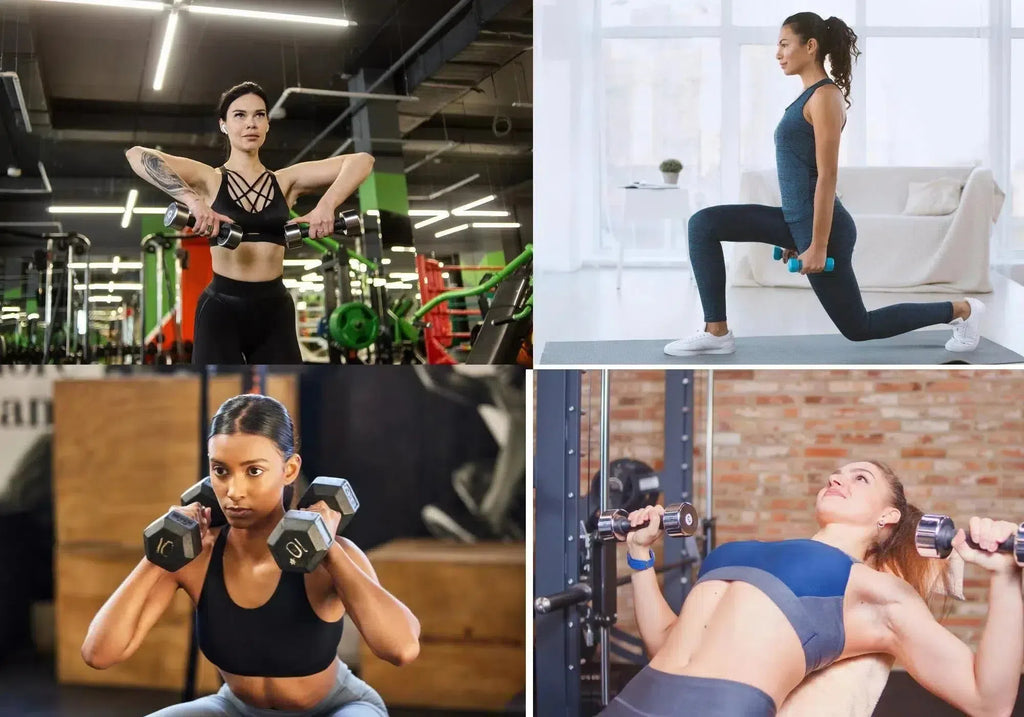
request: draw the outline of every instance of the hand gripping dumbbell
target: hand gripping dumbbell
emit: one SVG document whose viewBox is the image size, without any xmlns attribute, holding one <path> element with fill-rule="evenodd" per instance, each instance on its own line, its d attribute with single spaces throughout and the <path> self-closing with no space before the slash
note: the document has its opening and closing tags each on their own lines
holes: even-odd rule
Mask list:
<svg viewBox="0 0 1024 717">
<path fill-rule="evenodd" d="M 802 263 L 797 257 L 792 257 L 787 261 L 787 266 L 790 273 L 795 273 L 800 271 L 802 267 Z M 835 263 L 833 257 L 827 257 L 824 272 L 830 272 L 834 271 Z M 784 251 L 781 247 L 775 246 L 773 252 L 773 258 L 777 261 L 782 259 Z"/>
<path fill-rule="evenodd" d="M 282 571 L 297 572 L 312 572 L 325 557 L 334 540 L 320 514 L 302 509 L 323 500 L 330 509 L 340 513 L 341 517 L 337 530 L 338 535 L 345 529 L 358 509 L 359 504 L 348 481 L 340 478 L 320 476 L 315 479 L 300 499 L 297 510 L 289 510 L 274 529 L 268 540 L 271 553 Z"/>
<path fill-rule="evenodd" d="M 178 202 L 174 202 L 168 206 L 164 216 L 164 225 L 180 231 L 186 227 L 195 230 L 195 218 L 186 206 Z M 241 228 L 235 224 L 221 221 L 218 234 L 214 239 L 219 246 L 231 249 L 237 248 L 241 242 L 243 234 Z"/>
<path fill-rule="evenodd" d="M 334 226 L 334 235 L 357 236 L 363 234 L 364 227 L 361 215 L 356 210 L 345 210 L 336 218 Z M 285 227 L 285 243 L 286 249 L 294 249 L 300 247 L 309 235 L 308 227 L 293 223 L 287 223 Z"/>
<path fill-rule="evenodd" d="M 697 513 L 694 507 L 688 503 L 678 503 L 666 507 L 662 520 L 662 529 L 666 535 L 673 537 L 687 537 L 692 535 L 696 532 L 698 523 Z M 605 511 L 598 516 L 597 527 L 598 538 L 603 541 L 617 540 L 622 541 L 626 539 L 628 533 L 645 527 L 648 523 L 644 523 L 635 527 L 630 525 L 627 512 L 620 508 L 615 510 Z"/>
<path fill-rule="evenodd" d="M 953 549 L 952 542 L 958 531 L 949 515 L 926 514 L 920 519 L 915 534 L 915 543 L 918 553 L 925 557 L 945 559 L 950 555 Z M 1007 538 L 999 544 L 996 552 L 1010 552 L 1018 565 L 1024 565 L 1024 522 L 1018 526 L 1016 534 Z M 978 549 L 978 545 L 968 535 L 966 541 L 971 548 Z"/>
<path fill-rule="evenodd" d="M 172 510 L 154 521 L 144 530 L 144 544 L 146 557 L 153 563 L 170 572 L 175 572 L 193 560 L 201 551 L 201 534 L 199 523 L 183 513 Z M 210 528 L 225 525 L 226 520 L 212 487 L 209 475 L 186 490 L 181 496 L 181 505 L 188 505 L 196 501 L 206 508 L 211 508 Z"/>
</svg>

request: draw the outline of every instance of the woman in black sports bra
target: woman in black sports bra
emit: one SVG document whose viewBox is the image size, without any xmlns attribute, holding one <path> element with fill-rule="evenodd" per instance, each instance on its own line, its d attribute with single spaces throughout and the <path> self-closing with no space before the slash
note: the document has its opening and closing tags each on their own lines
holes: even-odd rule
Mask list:
<svg viewBox="0 0 1024 717">
<path fill-rule="evenodd" d="M 228 525 L 210 528 L 211 511 L 198 503 L 170 508 L 201 523 L 202 552 L 174 573 L 143 558 L 98 612 L 90 626 L 81 652 L 87 664 L 102 670 L 129 659 L 182 588 L 196 607 L 196 634 L 201 651 L 217 667 L 225 682 L 217 694 L 159 710 L 153 717 L 261 717 L 265 715 L 316 715 L 320 717 L 386 717 L 387 710 L 379 695 L 336 657 L 346 612 L 376 656 L 400 666 L 418 656 L 420 625 L 408 608 L 379 584 L 375 571 L 364 553 L 351 541 L 337 536 L 323 561 L 310 573 L 281 572 L 266 543 L 289 503 L 292 482 L 298 477 L 302 459 L 295 451 L 292 422 L 285 407 L 270 397 L 244 394 L 225 401 L 211 422 L 209 435 L 210 479 Z M 320 502 L 303 509 L 320 513 L 333 535 L 341 516 Z"/>
<path fill-rule="evenodd" d="M 211 246 L 214 279 L 202 294 L 196 307 L 193 360 L 194 364 L 301 364 L 294 305 L 283 283 L 284 226 L 289 220 L 289 211 L 299 196 L 323 190 L 323 195 L 314 210 L 292 221 L 309 223 L 309 237 L 318 238 L 333 234 L 336 210 L 370 174 L 374 163 L 372 155 L 360 153 L 301 163 L 271 173 L 260 161 L 259 154 L 269 131 L 267 94 L 256 83 L 244 82 L 224 92 L 218 108 L 220 131 L 227 136 L 231 153 L 222 167 L 216 169 L 199 162 L 139 146 L 125 152 L 134 172 L 190 209 L 198 235 L 217 236 L 221 222 L 233 222 L 243 229 L 242 243 L 235 249 Z"/>
</svg>

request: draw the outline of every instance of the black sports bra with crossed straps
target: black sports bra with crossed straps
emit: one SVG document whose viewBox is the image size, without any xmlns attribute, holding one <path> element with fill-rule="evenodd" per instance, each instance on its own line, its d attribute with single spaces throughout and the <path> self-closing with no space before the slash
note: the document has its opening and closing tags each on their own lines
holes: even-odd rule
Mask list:
<svg viewBox="0 0 1024 717">
<path fill-rule="evenodd" d="M 230 217 L 241 227 L 243 234 L 242 242 L 268 242 L 285 246 L 284 225 L 290 218 L 289 207 L 274 174 L 267 170 L 251 185 L 236 172 L 222 166 L 220 169 L 223 177 L 219 190 L 211 208 L 220 213 Z"/>
</svg>

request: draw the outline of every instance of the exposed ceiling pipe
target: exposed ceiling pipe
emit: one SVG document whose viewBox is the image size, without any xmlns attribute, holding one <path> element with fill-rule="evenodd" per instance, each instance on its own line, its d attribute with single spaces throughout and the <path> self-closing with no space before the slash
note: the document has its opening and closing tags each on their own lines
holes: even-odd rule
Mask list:
<svg viewBox="0 0 1024 717">
<path fill-rule="evenodd" d="M 405 53 L 367 88 L 367 92 L 371 93 L 387 80 L 413 56 L 457 15 L 474 0 L 461 0 L 436 23 Z M 286 167 L 300 160 L 335 128 L 339 125 L 348 117 L 365 106 L 367 100 L 357 100 L 344 111 L 308 144 L 286 163 Z"/>
<path fill-rule="evenodd" d="M 370 92 L 360 92 L 325 90 L 320 89 L 297 87 L 287 87 L 269 112 L 270 119 L 279 119 L 287 116 L 283 106 L 287 97 L 292 94 L 303 94 L 320 96 L 341 97 L 369 100 L 408 101 L 419 101 L 418 97 L 409 95 L 377 94 Z"/>
</svg>

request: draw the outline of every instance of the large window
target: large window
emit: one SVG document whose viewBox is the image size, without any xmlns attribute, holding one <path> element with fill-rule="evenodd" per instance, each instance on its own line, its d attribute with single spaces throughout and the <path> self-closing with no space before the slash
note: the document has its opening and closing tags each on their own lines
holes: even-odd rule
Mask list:
<svg viewBox="0 0 1024 717">
<path fill-rule="evenodd" d="M 866 104 L 867 108 L 867 165 L 926 166 L 989 164 L 988 48 L 985 41 L 965 38 L 869 38 L 864 55 L 868 60 Z"/>
<path fill-rule="evenodd" d="M 603 88 L 601 166 L 603 233 L 583 254 L 593 261 L 613 258 L 619 236 L 631 240 L 633 227 L 624 222 L 623 184 L 635 180 L 658 181 L 657 162 L 672 155 L 686 165 L 680 180 L 690 212 L 713 203 L 738 202 L 741 172 L 775 167 L 773 132 L 784 110 L 801 92 L 799 79 L 783 75 L 775 60 L 775 41 L 781 21 L 798 10 L 812 10 L 825 17 L 837 15 L 854 27 L 862 54 L 852 73 L 853 95 L 840 149 L 840 165 L 944 166 L 983 165 L 992 168 L 1001 187 L 1008 193 L 1014 221 L 997 224 L 994 259 L 1006 258 L 1005 249 L 1021 252 L 1008 259 L 1024 259 L 1024 0 L 815 0 L 802 4 L 779 0 L 593 0 L 600 17 L 599 47 Z M 635 241 L 627 244 L 626 260 L 677 259 L 685 231 L 640 230 Z M 1012 58 L 1000 55 L 1011 32 Z"/>
<path fill-rule="evenodd" d="M 720 118 L 722 77 L 718 39 L 695 38 L 670 40 L 640 40 L 610 39 L 603 42 L 603 75 L 605 87 L 603 153 L 603 187 L 605 223 L 614 235 L 636 231 L 630 251 L 644 253 L 653 250 L 666 250 L 676 255 L 683 242 L 687 207 L 681 205 L 671 221 L 653 216 L 626 216 L 628 192 L 623 186 L 635 181 L 661 183 L 659 163 L 670 157 L 682 161 L 680 204 L 718 202 L 717 189 L 720 185 Z M 612 248 L 606 236 L 601 248 Z M 706 196 L 713 187 L 713 196 Z"/>
<path fill-rule="evenodd" d="M 603 24 L 609 26 L 660 27 L 687 25 L 719 25 L 721 17 L 721 0 L 600 0 L 601 15 Z"/>
<path fill-rule="evenodd" d="M 980 26 L 988 24 L 989 20 L 988 12 L 989 0 L 899 0 L 895 2 L 891 0 L 866 0 L 866 22 L 870 26 L 940 27 L 944 26 L 955 27 Z M 1019 0 L 1012 0 L 1014 5 L 1020 5 Z"/>
</svg>

